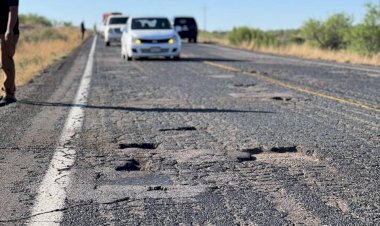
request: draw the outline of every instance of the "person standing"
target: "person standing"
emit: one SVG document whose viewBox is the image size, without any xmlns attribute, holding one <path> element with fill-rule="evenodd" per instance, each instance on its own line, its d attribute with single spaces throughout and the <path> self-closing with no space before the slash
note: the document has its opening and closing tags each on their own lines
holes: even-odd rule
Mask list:
<svg viewBox="0 0 380 226">
<path fill-rule="evenodd" d="M 81 28 L 82 40 L 84 40 L 86 30 L 85 25 L 83 20 L 81 23 Z"/>
<path fill-rule="evenodd" d="M 3 94 L 0 98 L 0 107 L 13 103 L 17 101 L 15 93 L 16 91 L 15 78 L 16 74 L 15 69 L 15 63 L 13 58 L 14 56 L 19 36 L 19 29 L 18 10 L 19 0 L 0 0 L 0 40 L 1 62 L 1 68 L 4 75 L 4 82 L 2 86 L 2 90 Z"/>
</svg>

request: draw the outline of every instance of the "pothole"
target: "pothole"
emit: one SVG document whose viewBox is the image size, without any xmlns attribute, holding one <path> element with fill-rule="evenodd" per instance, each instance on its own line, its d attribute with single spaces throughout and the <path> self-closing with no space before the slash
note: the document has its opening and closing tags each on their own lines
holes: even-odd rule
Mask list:
<svg viewBox="0 0 380 226">
<path fill-rule="evenodd" d="M 297 146 L 292 146 L 294 147 L 273 147 L 270 151 L 270 152 L 277 153 L 296 153 L 300 151 L 301 151 L 302 148 Z"/>
<path fill-rule="evenodd" d="M 256 157 L 255 157 L 250 153 L 242 151 L 238 151 L 240 152 L 233 152 L 229 153 L 229 156 L 236 159 L 239 163 L 240 162 L 255 161 L 256 159 Z"/>
<path fill-rule="evenodd" d="M 256 86 L 257 85 L 252 83 L 246 84 L 238 83 L 240 84 L 235 84 L 232 86 L 242 88 L 247 88 Z"/>
<path fill-rule="evenodd" d="M 278 153 L 282 154 L 287 153 L 293 153 L 302 152 L 303 148 L 300 146 L 290 146 L 288 147 L 276 147 L 268 148 L 262 147 L 250 149 L 246 149 L 242 150 L 242 152 L 251 153 L 249 154 L 256 155 L 266 153 Z"/>
<path fill-rule="evenodd" d="M 247 155 L 241 154 L 238 156 L 237 155 L 237 159 L 240 163 L 241 162 L 256 161 L 254 160 L 258 159 L 250 154 Z"/>
<path fill-rule="evenodd" d="M 286 97 L 276 96 L 271 98 L 272 100 L 283 101 L 290 101 L 293 99 L 290 97 Z"/>
<path fill-rule="evenodd" d="M 168 188 L 160 186 L 149 186 L 147 190 L 150 191 L 167 191 L 168 189 Z"/>
<path fill-rule="evenodd" d="M 260 154 L 264 152 L 263 148 L 255 148 L 251 149 L 244 149 L 240 151 L 247 153 L 248 153 L 252 155 L 255 155 Z"/>
<path fill-rule="evenodd" d="M 274 147 L 270 149 L 269 149 L 262 147 L 257 148 L 245 149 L 238 151 L 239 152 L 230 153 L 230 155 L 238 160 L 239 162 L 254 161 L 257 159 L 254 155 L 267 154 L 279 154 L 292 153 L 296 153 L 303 152 L 303 148 L 299 146 L 291 146 L 289 147 Z"/>
<path fill-rule="evenodd" d="M 119 144 L 119 149 L 130 149 L 134 148 L 139 149 L 143 149 L 154 150 L 158 148 L 159 144 L 151 143 L 132 143 L 130 144 Z"/>
<path fill-rule="evenodd" d="M 194 131 L 198 130 L 194 127 L 179 127 L 179 128 L 163 129 L 158 130 L 161 132 L 174 131 Z"/>
<path fill-rule="evenodd" d="M 129 160 L 127 160 L 124 165 L 119 166 L 114 169 L 117 171 L 140 171 L 141 167 L 139 162 L 133 159 Z"/>
</svg>

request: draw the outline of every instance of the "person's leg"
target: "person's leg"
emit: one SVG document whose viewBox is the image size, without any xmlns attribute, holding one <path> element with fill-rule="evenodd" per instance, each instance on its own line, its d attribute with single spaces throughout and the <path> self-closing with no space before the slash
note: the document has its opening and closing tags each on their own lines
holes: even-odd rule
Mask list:
<svg viewBox="0 0 380 226">
<path fill-rule="evenodd" d="M 2 81 L 1 85 L 0 96 L 0 100 L 5 96 L 5 92 L 4 81 L 6 77 L 4 70 L 2 69 L 3 67 L 3 55 L 6 55 L 4 54 L 3 53 L 3 49 L 6 47 L 3 47 L 4 43 L 4 35 L 0 35 L 0 67 L 1 81 Z"/>
<path fill-rule="evenodd" d="M 1 68 L 4 73 L 5 77 L 2 89 L 5 93 L 5 97 L 15 98 L 16 87 L 15 84 L 15 65 L 14 60 L 13 58 L 16 50 L 16 46 L 18 41 L 18 35 L 13 36 L 12 40 L 5 41 L 4 35 L 0 36 L 1 59 Z"/>
</svg>

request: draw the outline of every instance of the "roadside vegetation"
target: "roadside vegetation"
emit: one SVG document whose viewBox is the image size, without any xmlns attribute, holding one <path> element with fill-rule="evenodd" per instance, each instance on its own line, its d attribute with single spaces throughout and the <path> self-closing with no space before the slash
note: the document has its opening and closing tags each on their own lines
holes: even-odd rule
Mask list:
<svg viewBox="0 0 380 226">
<path fill-rule="evenodd" d="M 367 11 L 365 18 L 360 24 L 354 24 L 352 16 L 342 13 L 335 14 L 323 21 L 314 19 L 308 19 L 300 29 L 290 30 L 262 31 L 263 30 L 246 27 L 237 27 L 228 32 L 201 32 L 200 37 L 200 41 L 217 43 L 223 45 L 230 45 L 252 50 L 256 51 L 314 59 L 320 59 L 346 63 L 380 65 L 380 2 L 379 5 L 370 4 L 366 5 Z"/>
<path fill-rule="evenodd" d="M 28 15 L 20 15 L 20 33 L 21 33 L 15 57 L 16 68 L 17 72 L 16 81 L 17 85 L 24 85 L 35 76 L 41 73 L 45 69 L 56 61 L 67 55 L 80 45 L 82 41 L 78 28 L 73 26 L 69 23 L 60 23 L 52 21 L 44 17 L 37 15 L 32 14 Z"/>
</svg>

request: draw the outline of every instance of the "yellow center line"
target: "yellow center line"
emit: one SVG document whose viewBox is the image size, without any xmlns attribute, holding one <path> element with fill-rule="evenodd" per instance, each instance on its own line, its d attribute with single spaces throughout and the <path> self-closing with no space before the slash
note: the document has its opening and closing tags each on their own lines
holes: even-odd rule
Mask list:
<svg viewBox="0 0 380 226">
<path fill-rule="evenodd" d="M 255 73 L 247 72 L 240 69 L 222 64 L 209 61 L 204 61 L 205 64 L 212 66 L 230 71 L 235 72 L 241 73 L 250 76 L 255 77 L 259 79 L 264 80 L 270 83 L 274 84 L 290 89 L 298 91 L 304 93 L 335 101 L 341 103 L 347 104 L 353 106 L 380 113 L 380 107 L 372 104 L 363 102 L 353 99 L 349 98 L 345 98 L 336 96 L 319 91 L 312 90 L 307 88 L 294 85 L 287 83 L 277 79 L 271 78 Z"/>
</svg>

